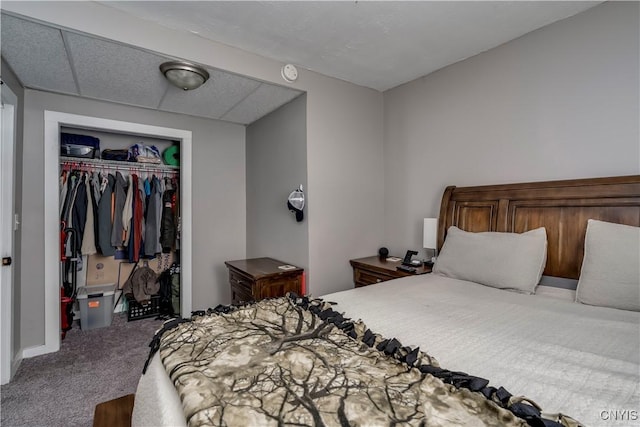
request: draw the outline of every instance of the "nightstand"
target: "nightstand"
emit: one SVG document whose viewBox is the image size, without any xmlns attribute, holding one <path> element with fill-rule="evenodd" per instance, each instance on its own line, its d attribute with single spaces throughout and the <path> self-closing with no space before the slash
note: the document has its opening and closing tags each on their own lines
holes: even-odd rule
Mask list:
<svg viewBox="0 0 640 427">
<path fill-rule="evenodd" d="M 290 269 L 284 269 L 278 268 L 290 264 L 270 258 L 255 258 L 242 260 L 228 261 L 224 262 L 229 270 L 229 280 L 231 289 L 232 303 L 235 304 L 260 300 L 266 298 L 283 296 L 288 292 L 294 292 L 301 295 L 303 269 L 294 266 Z"/>
<path fill-rule="evenodd" d="M 424 274 L 431 272 L 431 266 L 422 266 L 416 268 L 416 273 L 411 273 L 395 269 L 397 266 L 401 265 L 401 261 L 393 262 L 378 256 L 372 256 L 370 257 L 362 258 L 350 260 L 350 263 L 353 268 L 353 275 L 355 287 L 361 287 L 394 279 L 408 276 Z"/>
</svg>

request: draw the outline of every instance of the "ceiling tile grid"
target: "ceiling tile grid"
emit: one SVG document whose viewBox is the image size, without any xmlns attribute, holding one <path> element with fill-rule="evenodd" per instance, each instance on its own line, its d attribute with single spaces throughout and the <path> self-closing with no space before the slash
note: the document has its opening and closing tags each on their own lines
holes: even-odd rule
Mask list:
<svg viewBox="0 0 640 427">
<path fill-rule="evenodd" d="M 289 102 L 301 94 L 302 92 L 294 90 L 263 83 L 259 87 L 240 103 L 223 116 L 221 119 L 238 123 L 250 124 L 264 115 L 264 111 L 272 111 Z"/>
<path fill-rule="evenodd" d="M 168 83 L 159 70 L 159 65 L 167 59 L 164 57 L 123 45 L 73 33 L 65 33 L 79 84 L 81 94 L 85 96 L 151 108 L 156 108 L 166 91 Z"/>
<path fill-rule="evenodd" d="M 332 2 L 226 1 L 212 2 L 176 1 L 101 1 L 104 5 L 173 29 L 191 33 L 285 63 L 290 63 L 353 83 L 383 91 L 494 47 L 541 27 L 596 6 L 600 1 L 545 2 L 533 1 L 509 2 L 494 1 L 472 2 L 406 2 L 392 1 L 370 2 Z M 26 87 L 87 97 L 172 112 L 249 124 L 303 93 L 289 88 L 209 68 L 211 80 L 197 90 L 184 92 L 170 85 L 163 77 L 158 68 L 162 62 L 175 59 L 138 48 L 10 15 L 2 11 L 1 30 L 2 56 Z"/>
<path fill-rule="evenodd" d="M 211 69 L 207 69 L 210 75 L 209 80 L 197 90 L 185 91 L 170 85 L 167 92 L 158 109 L 166 111 L 184 113 L 199 116 L 203 116 L 219 119 L 226 113 L 245 98 L 261 84 L 260 82 L 240 76 Z"/>
<path fill-rule="evenodd" d="M 1 29 L 1 50 L 2 56 L 16 74 L 22 83 L 29 87 L 77 95 L 78 91 L 75 83 L 62 36 L 60 30 L 10 16 L 2 14 L 0 23 Z"/>
<path fill-rule="evenodd" d="M 2 56 L 25 86 L 30 88 L 74 95 L 164 111 L 232 122 L 239 124 L 249 124 L 285 104 L 302 92 L 205 66 L 211 77 L 202 87 L 189 91 L 184 91 L 170 84 L 158 69 L 162 62 L 177 60 L 135 47 L 58 28 L 7 14 L 3 12 L 1 16 L 1 27 Z"/>
</svg>

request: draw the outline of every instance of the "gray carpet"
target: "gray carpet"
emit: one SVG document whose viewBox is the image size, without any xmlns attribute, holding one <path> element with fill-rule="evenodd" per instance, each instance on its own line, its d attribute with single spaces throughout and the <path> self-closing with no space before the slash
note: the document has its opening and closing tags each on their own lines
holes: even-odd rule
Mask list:
<svg viewBox="0 0 640 427">
<path fill-rule="evenodd" d="M 5 426 L 92 426 L 94 409 L 96 404 L 129 394 L 134 393 L 149 349 L 148 345 L 157 329 L 161 327 L 162 321 L 151 318 L 127 322 L 125 313 L 114 315 L 112 326 L 85 331 L 81 330 L 75 325 L 67 334 L 58 352 L 23 360 L 12 382 L 1 387 L 0 425 Z"/>
</svg>

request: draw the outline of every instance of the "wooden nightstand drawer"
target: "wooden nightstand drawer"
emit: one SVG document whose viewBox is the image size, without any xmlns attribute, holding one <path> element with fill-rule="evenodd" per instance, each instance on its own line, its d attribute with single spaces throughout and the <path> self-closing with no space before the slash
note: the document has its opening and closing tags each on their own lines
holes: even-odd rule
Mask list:
<svg viewBox="0 0 640 427">
<path fill-rule="evenodd" d="M 256 299 L 253 294 L 253 280 L 250 278 L 239 273 L 239 272 L 229 269 L 229 281 L 231 288 L 231 292 L 232 302 L 236 303 L 250 302 Z"/>
<path fill-rule="evenodd" d="M 353 268 L 353 274 L 355 287 L 361 287 L 383 282 L 394 279 L 414 275 L 425 274 L 431 272 L 431 266 L 422 266 L 416 269 L 415 273 L 406 272 L 397 269 L 401 262 L 395 262 L 375 256 L 351 260 L 350 263 Z"/>
<path fill-rule="evenodd" d="M 252 295 L 252 285 L 254 281 L 250 278 L 240 274 L 233 270 L 229 270 L 229 281 L 232 287 L 237 288 L 239 292 L 243 292 Z"/>
<path fill-rule="evenodd" d="M 368 270 L 363 270 L 357 267 L 354 271 L 354 280 L 356 284 L 356 287 L 369 285 L 393 279 L 396 277 L 389 275 L 380 273 Z"/>
<path fill-rule="evenodd" d="M 255 299 L 251 293 L 246 291 L 246 288 L 237 285 L 231 284 L 231 294 L 232 302 L 235 304 L 254 301 Z"/>
<path fill-rule="evenodd" d="M 283 296 L 288 292 L 302 293 L 302 277 L 304 270 L 298 267 L 286 270 L 278 267 L 289 264 L 270 258 L 257 258 L 224 262 L 229 270 L 229 281 L 231 292 L 232 303 L 236 304 L 246 302 L 256 301 L 265 298 L 279 297 Z"/>
</svg>

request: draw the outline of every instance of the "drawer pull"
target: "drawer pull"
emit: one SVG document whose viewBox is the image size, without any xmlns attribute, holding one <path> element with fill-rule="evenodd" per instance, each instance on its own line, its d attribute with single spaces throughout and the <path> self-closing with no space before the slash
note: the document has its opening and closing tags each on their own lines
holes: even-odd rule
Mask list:
<svg viewBox="0 0 640 427">
<path fill-rule="evenodd" d="M 244 283 L 243 281 L 236 278 L 231 278 L 231 282 L 234 282 L 239 285 L 245 285 L 245 281 Z"/>
</svg>

